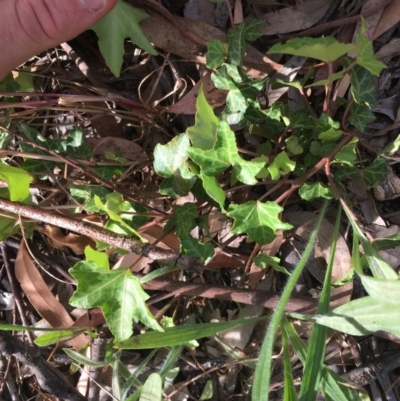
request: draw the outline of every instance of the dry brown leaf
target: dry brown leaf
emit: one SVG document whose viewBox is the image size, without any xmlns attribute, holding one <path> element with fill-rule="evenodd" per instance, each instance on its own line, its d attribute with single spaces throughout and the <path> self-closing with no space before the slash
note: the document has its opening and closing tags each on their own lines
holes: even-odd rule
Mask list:
<svg viewBox="0 0 400 401">
<path fill-rule="evenodd" d="M 286 8 L 273 12 L 265 14 L 262 20 L 266 23 L 261 27 L 262 35 L 268 35 L 283 34 L 303 30 L 309 28 L 318 22 L 325 14 L 333 0 L 310 0 L 308 1 L 302 0 L 296 9 L 290 8 Z"/>
<path fill-rule="evenodd" d="M 93 150 L 93 155 L 104 155 L 104 151 L 121 154 L 123 157 L 130 161 L 139 161 L 147 159 L 147 155 L 141 146 L 134 142 L 126 139 L 113 137 L 107 137 L 103 138 L 90 138 L 84 139 Z"/>
<path fill-rule="evenodd" d="M 172 106 L 167 108 L 169 112 L 176 114 L 182 114 L 191 115 L 196 113 L 196 104 L 199 90 L 202 85 L 207 102 L 214 108 L 224 105 L 226 101 L 227 91 L 216 89 L 210 77 L 212 75 L 208 72 L 204 77 L 200 79 L 194 87 L 180 100 Z"/>
<path fill-rule="evenodd" d="M 19 249 L 15 263 L 15 271 L 16 277 L 20 284 L 24 292 L 39 315 L 49 323 L 54 328 L 64 327 L 64 328 L 72 326 L 74 322 L 63 306 L 56 298 L 49 289 L 39 272 L 33 263 L 25 245 L 24 241 L 22 241 Z M 86 337 L 82 334 L 68 341 L 78 352 L 87 342 Z"/>
<path fill-rule="evenodd" d="M 203 65 L 206 65 L 205 57 L 200 55 L 204 50 L 200 46 L 189 39 L 183 36 L 173 24 L 156 14 L 155 14 L 141 23 L 141 28 L 148 39 L 158 47 L 169 53 L 175 54 L 187 60 L 191 60 Z M 280 68 L 281 66 L 270 59 L 250 45 L 247 45 L 244 66 L 246 73 L 256 79 L 259 79 Z M 226 36 L 224 32 L 212 26 L 200 21 L 196 21 L 183 18 L 175 17 L 179 23 L 187 29 L 190 30 L 207 41 L 213 39 L 218 39 L 222 41 L 226 41 Z"/>
<path fill-rule="evenodd" d="M 400 18 L 400 0 L 394 0 L 386 7 L 381 15 L 379 22 L 375 30 L 374 34 L 372 38 L 374 40 L 380 36 L 399 22 Z"/>
<path fill-rule="evenodd" d="M 94 240 L 86 236 L 71 233 L 64 235 L 59 227 L 54 226 L 50 225 L 45 225 L 43 232 L 47 237 L 48 241 L 52 247 L 59 249 L 67 247 L 77 254 L 83 254 L 86 246 L 90 246 L 94 249 L 96 248 L 96 244 Z"/>
<path fill-rule="evenodd" d="M 115 265 L 113 269 L 120 267 L 130 267 L 131 271 L 135 272 L 139 272 L 149 264 L 153 262 L 153 260 L 133 253 L 128 254 L 123 256 Z M 181 252 L 180 251 L 180 243 L 176 236 L 177 235 L 168 234 L 159 242 L 156 244 L 161 248 L 170 249 L 177 253 Z M 144 232 L 141 232 L 141 235 L 148 240 L 150 244 L 154 244 L 157 240 L 163 236 L 163 228 L 159 226 L 152 226 L 147 228 Z"/>
<path fill-rule="evenodd" d="M 351 255 L 346 242 L 343 237 L 339 235 L 336 246 L 335 256 L 332 273 L 332 282 L 338 281 L 342 278 L 350 271 L 352 266 Z M 314 226 L 319 217 L 310 212 L 292 212 L 290 213 L 284 213 L 284 220 L 295 226 L 295 234 L 299 236 L 308 242 Z M 317 259 L 322 256 L 327 262 L 330 256 L 332 239 L 334 227 L 328 220 L 323 219 L 314 249 L 314 257 Z M 331 297 L 336 300 L 335 307 L 350 300 L 353 284 L 350 283 L 331 290 Z"/>
</svg>

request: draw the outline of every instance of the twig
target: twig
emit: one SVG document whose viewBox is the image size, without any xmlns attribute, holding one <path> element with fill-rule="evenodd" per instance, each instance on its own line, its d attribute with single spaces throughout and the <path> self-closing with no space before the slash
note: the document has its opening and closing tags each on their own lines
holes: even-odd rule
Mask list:
<svg viewBox="0 0 400 401">
<path fill-rule="evenodd" d="M 257 290 L 243 289 L 213 285 L 188 283 L 177 281 L 162 279 L 156 279 L 143 284 L 143 289 L 148 290 L 166 291 L 172 295 L 198 296 L 206 298 L 226 300 L 241 303 L 248 305 L 255 305 L 262 306 L 269 309 L 275 309 L 280 299 L 281 294 L 278 292 Z M 311 314 L 316 312 L 317 306 L 317 301 L 308 297 L 295 296 L 290 298 L 285 308 L 286 312 L 292 312 L 307 313 Z M 333 308 L 341 304 L 344 293 L 332 296 L 330 307 Z"/>
<path fill-rule="evenodd" d="M 17 307 L 21 320 L 24 326 L 29 326 L 29 323 L 26 318 L 23 303 L 19 289 L 17 286 L 15 276 L 14 269 L 11 268 L 10 260 L 8 254 L 7 247 L 5 243 L 1 241 L 0 247 L 3 259 L 4 266 L 5 266 L 9 282 L 15 299 L 15 303 Z M 30 344 L 34 344 L 32 332 L 28 331 L 27 336 Z"/>
<path fill-rule="evenodd" d="M 377 6 L 359 15 L 354 16 L 345 18 L 338 20 L 325 23 L 302 31 L 293 35 L 282 37 L 278 39 L 269 41 L 269 44 L 279 43 L 283 42 L 292 38 L 298 38 L 316 35 L 319 35 L 328 30 L 334 28 L 358 22 L 362 18 L 360 17 L 366 18 L 370 17 L 383 8 L 387 7 L 393 0 L 386 0 Z"/>
<path fill-rule="evenodd" d="M 34 347 L 32 347 L 16 338 L 6 331 L 0 331 L 0 352 L 2 352 L 4 356 L 9 357 L 13 356 L 30 368 L 34 374 L 42 390 L 54 397 L 60 398 L 66 401 L 86 401 L 85 397 L 77 391 L 75 387 L 70 383 L 66 379 L 58 370 L 51 365 L 40 355 L 40 351 Z"/>
<path fill-rule="evenodd" d="M 138 239 L 133 237 L 119 235 L 85 222 L 81 222 L 65 216 L 50 211 L 35 207 L 25 205 L 21 203 L 8 201 L 0 198 L 0 209 L 12 213 L 34 220 L 53 225 L 75 232 L 106 243 L 113 246 L 159 261 L 160 263 L 171 264 L 181 268 L 202 268 L 197 259 L 188 256 L 175 253 L 149 244 L 143 243 Z"/>
</svg>

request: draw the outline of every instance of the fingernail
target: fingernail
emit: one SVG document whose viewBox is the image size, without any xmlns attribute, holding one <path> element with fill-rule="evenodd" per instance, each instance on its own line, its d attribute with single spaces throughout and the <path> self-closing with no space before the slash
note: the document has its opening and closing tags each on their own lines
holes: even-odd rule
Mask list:
<svg viewBox="0 0 400 401">
<path fill-rule="evenodd" d="M 105 0 L 80 0 L 84 7 L 88 9 L 88 10 L 92 12 L 96 12 L 100 11 L 104 8 L 105 2 Z"/>
</svg>

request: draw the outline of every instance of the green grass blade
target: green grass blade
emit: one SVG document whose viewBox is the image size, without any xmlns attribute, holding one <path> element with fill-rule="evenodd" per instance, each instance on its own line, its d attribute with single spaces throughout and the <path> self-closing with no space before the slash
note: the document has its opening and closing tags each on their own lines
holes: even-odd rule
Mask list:
<svg viewBox="0 0 400 401">
<path fill-rule="evenodd" d="M 284 396 L 283 401 L 297 401 L 298 399 L 294 384 L 293 376 L 292 374 L 290 357 L 288 341 L 286 333 L 282 330 L 282 339 L 284 359 Z"/>
<path fill-rule="evenodd" d="M 358 393 L 347 385 L 345 380 L 324 365 L 323 366 L 320 384 L 320 388 L 326 397 L 335 401 L 359 401 Z M 293 325 L 284 317 L 282 321 L 282 330 L 284 331 L 303 365 L 305 364 L 307 351 L 307 347 L 300 338 Z"/>
<path fill-rule="evenodd" d="M 187 324 L 179 326 L 169 327 L 165 328 L 165 331 L 161 333 L 156 331 L 149 332 L 135 336 L 129 339 L 114 345 L 115 348 L 124 349 L 148 349 L 182 345 L 191 341 L 210 336 L 219 332 L 262 320 L 266 318 L 265 316 L 253 318 L 237 320 L 228 322 L 196 324 Z"/>
<path fill-rule="evenodd" d="M 300 392 L 300 401 L 313 401 L 317 398 L 319 383 L 320 382 L 325 352 L 325 347 L 327 327 L 318 324 L 314 324 L 310 338 Z M 329 312 L 330 298 L 331 278 L 338 236 L 342 209 L 340 205 L 337 215 L 332 240 L 330 255 L 329 259 L 323 287 L 317 311 L 318 316 Z"/>
<path fill-rule="evenodd" d="M 314 246 L 315 241 L 328 203 L 324 202 L 321 212 L 311 235 L 310 240 L 297 266 L 290 277 L 284 289 L 280 300 L 272 316 L 270 324 L 262 346 L 258 363 L 256 368 L 252 394 L 252 401 L 267 401 L 269 398 L 269 389 L 273 348 L 275 336 L 283 316 L 285 307 L 309 257 Z"/>
</svg>

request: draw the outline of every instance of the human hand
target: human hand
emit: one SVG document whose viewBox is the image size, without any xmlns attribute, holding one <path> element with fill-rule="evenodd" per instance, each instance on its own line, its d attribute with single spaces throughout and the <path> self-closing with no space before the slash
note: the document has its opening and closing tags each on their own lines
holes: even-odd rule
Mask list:
<svg viewBox="0 0 400 401">
<path fill-rule="evenodd" d="M 0 0 L 0 81 L 4 78 L 11 70 L 41 52 L 73 38 L 88 28 L 112 10 L 118 0 Z"/>
</svg>

